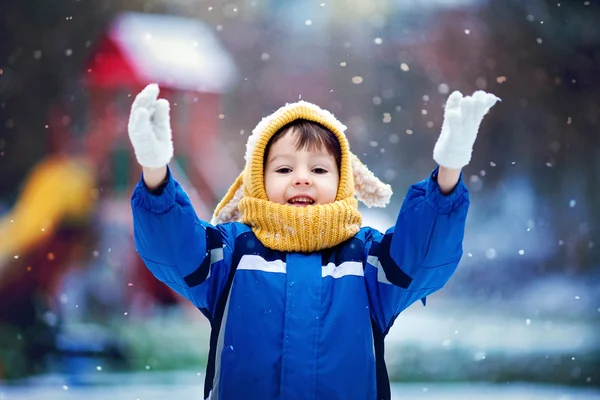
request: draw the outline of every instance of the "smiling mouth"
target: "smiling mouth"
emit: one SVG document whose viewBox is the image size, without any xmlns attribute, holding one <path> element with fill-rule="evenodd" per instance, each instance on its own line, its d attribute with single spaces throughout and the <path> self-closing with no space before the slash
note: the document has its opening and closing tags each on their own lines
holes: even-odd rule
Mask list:
<svg viewBox="0 0 600 400">
<path fill-rule="evenodd" d="M 288 204 L 294 206 L 306 206 L 314 204 L 314 200 L 308 197 L 302 196 L 297 196 L 299 197 L 295 197 L 288 200 Z"/>
</svg>

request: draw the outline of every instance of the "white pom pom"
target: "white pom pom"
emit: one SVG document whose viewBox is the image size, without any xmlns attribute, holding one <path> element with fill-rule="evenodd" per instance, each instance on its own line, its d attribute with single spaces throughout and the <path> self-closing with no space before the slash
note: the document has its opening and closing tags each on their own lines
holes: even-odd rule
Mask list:
<svg viewBox="0 0 600 400">
<path fill-rule="evenodd" d="M 223 207 L 217 215 L 212 217 L 211 224 L 216 225 L 222 223 L 241 221 L 241 214 L 239 210 L 238 205 L 243 196 L 244 188 L 242 184 L 236 191 L 234 195 L 230 201 Z"/>
<path fill-rule="evenodd" d="M 358 199 L 368 207 L 384 207 L 388 204 L 393 193 L 391 186 L 382 182 L 352 153 L 351 160 L 356 194 Z"/>
</svg>

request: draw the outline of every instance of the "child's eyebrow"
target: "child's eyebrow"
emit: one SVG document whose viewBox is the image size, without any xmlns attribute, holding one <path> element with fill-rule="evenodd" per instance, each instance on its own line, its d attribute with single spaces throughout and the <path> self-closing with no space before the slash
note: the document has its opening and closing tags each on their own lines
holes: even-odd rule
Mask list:
<svg viewBox="0 0 600 400">
<path fill-rule="evenodd" d="M 293 154 L 277 154 L 267 159 L 267 164 L 269 164 L 281 158 L 281 159 L 285 159 L 289 160 L 289 159 L 293 158 Z M 335 162 L 335 157 L 330 154 L 326 152 L 321 152 L 323 153 L 314 153 L 314 157 L 319 159 L 319 160 L 323 159 L 327 159 L 329 161 Z"/>
<path fill-rule="evenodd" d="M 272 156 L 267 159 L 267 163 L 271 163 L 278 159 L 279 158 L 288 158 L 288 159 L 292 156 L 288 154 L 281 155 L 283 154 L 279 154 L 277 155 Z"/>
</svg>

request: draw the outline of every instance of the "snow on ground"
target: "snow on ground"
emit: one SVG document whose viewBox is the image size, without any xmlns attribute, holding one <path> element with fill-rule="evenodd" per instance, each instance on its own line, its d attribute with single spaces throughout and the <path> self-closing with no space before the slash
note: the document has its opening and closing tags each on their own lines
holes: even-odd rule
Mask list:
<svg viewBox="0 0 600 400">
<path fill-rule="evenodd" d="M 600 390 L 544 385 L 513 384 L 507 385 L 481 384 L 437 384 L 399 384 L 392 386 L 393 400 L 410 400 L 414 399 L 421 400 L 463 400 L 468 399 L 491 400 L 587 400 L 600 399 Z"/>
<path fill-rule="evenodd" d="M 598 345 L 597 324 L 569 319 L 527 317 L 516 309 L 510 316 L 489 308 L 476 308 L 463 304 L 453 307 L 448 299 L 434 295 L 425 308 L 419 303 L 415 303 L 399 316 L 385 340 L 388 347 L 400 344 L 417 344 L 427 348 L 448 347 L 462 347 L 480 351 L 500 351 L 513 354 L 522 354 L 523 352 L 556 353 L 578 352 L 595 349 Z"/>
<path fill-rule="evenodd" d="M 536 317 L 519 309 L 507 310 L 462 305 L 434 295 L 426 307 L 416 303 L 399 316 L 386 339 L 386 358 L 389 373 L 396 380 L 409 382 L 414 381 L 430 382 L 449 381 L 478 381 L 513 382 L 524 381 L 574 385 L 596 384 L 600 381 L 599 358 L 600 350 L 599 321 L 553 317 Z"/>
<path fill-rule="evenodd" d="M 519 384 L 503 385 L 481 384 L 397 384 L 393 386 L 393 400 L 462 400 L 467 399 L 490 400 L 587 400 L 600 399 L 600 390 L 584 389 L 568 387 Z M 178 399 L 201 399 L 202 384 L 198 382 L 188 384 L 168 384 L 164 383 L 103 386 L 70 387 L 59 383 L 34 387 L 0 387 L 0 400 L 67 400 L 74 399 L 97 400 L 155 400 L 167 398 Z"/>
</svg>

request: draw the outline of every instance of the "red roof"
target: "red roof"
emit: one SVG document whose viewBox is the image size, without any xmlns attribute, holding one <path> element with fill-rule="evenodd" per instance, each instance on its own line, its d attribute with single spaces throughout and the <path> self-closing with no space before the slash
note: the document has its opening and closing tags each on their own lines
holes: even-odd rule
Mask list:
<svg viewBox="0 0 600 400">
<path fill-rule="evenodd" d="M 122 13 L 115 19 L 93 53 L 86 70 L 85 80 L 89 85 L 107 88 L 114 88 L 126 86 L 141 86 L 151 82 L 159 83 L 162 87 L 203 92 L 222 93 L 226 91 L 235 83 L 237 72 L 232 58 L 213 31 L 205 24 L 198 20 L 165 15 L 137 13 Z"/>
</svg>

